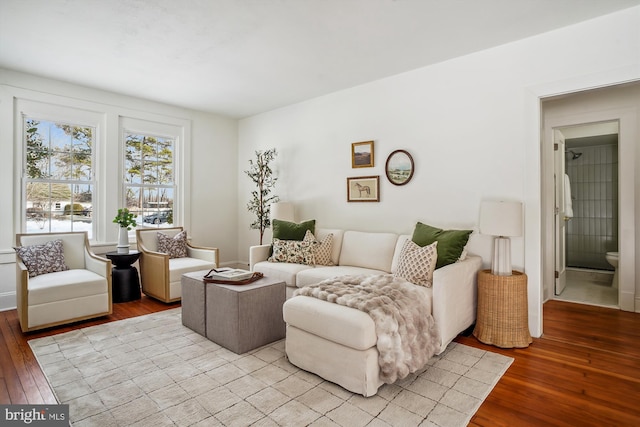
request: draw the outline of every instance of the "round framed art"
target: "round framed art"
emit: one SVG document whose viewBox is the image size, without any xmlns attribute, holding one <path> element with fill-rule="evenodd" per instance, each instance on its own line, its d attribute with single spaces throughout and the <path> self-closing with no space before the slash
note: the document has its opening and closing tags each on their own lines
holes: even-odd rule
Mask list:
<svg viewBox="0 0 640 427">
<path fill-rule="evenodd" d="M 391 183 L 398 186 L 407 184 L 412 178 L 414 171 L 414 162 L 412 156 L 405 150 L 395 150 L 388 156 L 385 168 L 386 176 Z"/>
</svg>

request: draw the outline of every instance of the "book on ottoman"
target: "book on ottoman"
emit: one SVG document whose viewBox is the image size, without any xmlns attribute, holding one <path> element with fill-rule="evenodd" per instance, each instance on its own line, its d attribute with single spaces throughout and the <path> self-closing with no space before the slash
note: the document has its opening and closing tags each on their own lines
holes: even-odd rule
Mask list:
<svg viewBox="0 0 640 427">
<path fill-rule="evenodd" d="M 226 281 L 240 281 L 248 279 L 252 277 L 253 272 L 247 270 L 230 268 L 222 268 L 212 269 L 205 277 L 210 279 Z"/>
</svg>

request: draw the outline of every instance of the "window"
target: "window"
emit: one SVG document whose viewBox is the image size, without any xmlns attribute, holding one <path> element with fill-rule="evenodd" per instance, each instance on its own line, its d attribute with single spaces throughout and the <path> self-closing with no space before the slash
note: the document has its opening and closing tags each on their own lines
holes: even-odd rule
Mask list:
<svg viewBox="0 0 640 427">
<path fill-rule="evenodd" d="M 94 197 L 93 154 L 95 127 L 34 118 L 25 116 L 23 120 L 24 138 L 24 196 L 25 229 L 26 233 L 45 232 L 86 231 L 91 239 L 93 233 L 93 201 Z"/>
<path fill-rule="evenodd" d="M 125 161 L 124 192 L 126 200 L 126 206 L 137 218 L 138 226 L 149 227 L 169 227 L 174 225 L 174 203 L 176 187 L 174 176 L 174 160 L 175 138 L 158 136 L 133 132 L 125 131 L 124 135 L 125 145 Z"/>
</svg>

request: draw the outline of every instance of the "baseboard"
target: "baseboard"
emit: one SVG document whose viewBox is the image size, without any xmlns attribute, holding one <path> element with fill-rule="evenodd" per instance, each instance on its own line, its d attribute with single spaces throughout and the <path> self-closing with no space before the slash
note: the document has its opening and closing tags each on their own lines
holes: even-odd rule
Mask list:
<svg viewBox="0 0 640 427">
<path fill-rule="evenodd" d="M 5 311 L 9 310 L 16 309 L 16 293 L 14 292 L 7 292 L 3 293 L 0 293 L 0 311 Z"/>
<path fill-rule="evenodd" d="M 640 296 L 636 296 L 634 292 L 627 292 L 621 291 L 619 294 L 619 305 L 621 310 L 626 311 L 635 312 L 633 311 L 638 311 L 639 307 Z"/>
</svg>

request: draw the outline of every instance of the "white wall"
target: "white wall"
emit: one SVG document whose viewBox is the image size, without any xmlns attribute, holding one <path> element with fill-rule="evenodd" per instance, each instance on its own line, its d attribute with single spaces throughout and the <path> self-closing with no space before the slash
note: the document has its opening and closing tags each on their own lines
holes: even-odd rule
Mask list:
<svg viewBox="0 0 640 427">
<path fill-rule="evenodd" d="M 482 199 L 516 199 L 525 202 L 525 235 L 512 241 L 512 263 L 529 275 L 529 312 L 531 333 L 538 337 L 541 333 L 541 305 L 542 297 L 540 208 L 540 97 L 640 78 L 640 6 L 577 25 L 371 83 L 242 120 L 239 125 L 239 162 L 238 179 L 239 199 L 238 258 L 246 260 L 249 246 L 258 243 L 257 231 L 247 228 L 253 217 L 245 209 L 252 183 L 244 174 L 254 150 L 275 147 L 279 153 L 275 168 L 280 177 L 275 190 L 281 198 L 296 203 L 297 220 L 315 218 L 320 226 L 384 231 L 411 232 L 416 220 L 442 227 L 476 227 Z M 401 187 L 392 186 L 383 175 L 387 154 L 396 149 L 407 149 L 414 157 L 416 172 L 411 182 Z M 381 175 L 381 203 L 346 203 L 346 176 Z M 375 167 L 366 169 L 351 169 L 351 142 L 375 140 Z M 490 242 L 485 236 L 475 236 L 472 250 L 482 255 L 488 267 L 490 259 Z"/>
<path fill-rule="evenodd" d="M 104 156 L 98 166 L 102 171 L 97 177 L 113 183 L 118 182 L 119 140 L 118 121 L 121 116 L 161 122 L 181 123 L 191 130 L 186 134 L 185 158 L 184 194 L 189 202 L 184 206 L 183 223 L 195 245 L 219 247 L 221 262 L 235 264 L 238 251 L 236 235 L 237 223 L 237 124 L 236 120 L 74 85 L 7 70 L 0 69 L 0 209 L 0 310 L 15 307 L 15 253 L 12 247 L 15 243 L 15 235 L 19 230 L 19 204 L 17 188 L 20 184 L 20 168 L 15 153 L 15 134 L 20 138 L 21 129 L 16 128 L 14 105 L 19 98 L 92 111 L 102 117 L 100 134 L 105 144 L 100 151 Z M 121 203 L 119 185 L 108 185 L 105 192 L 98 197 L 107 220 L 100 223 L 93 246 L 98 254 L 114 249 L 117 238 L 117 228 L 111 221 Z"/>
</svg>

